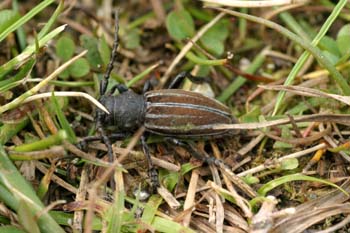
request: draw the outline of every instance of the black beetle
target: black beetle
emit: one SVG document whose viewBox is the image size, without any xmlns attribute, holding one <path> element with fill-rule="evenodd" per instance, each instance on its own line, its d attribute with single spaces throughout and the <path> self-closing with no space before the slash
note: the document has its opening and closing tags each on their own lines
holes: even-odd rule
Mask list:
<svg viewBox="0 0 350 233">
<path fill-rule="evenodd" d="M 109 158 L 113 159 L 111 142 L 109 138 L 123 138 L 142 126 L 150 133 L 166 136 L 168 138 L 175 138 L 172 142 L 178 145 L 184 146 L 192 152 L 192 154 L 206 162 L 214 164 L 220 167 L 227 167 L 222 161 L 215 158 L 205 158 L 193 149 L 189 144 L 183 143 L 175 139 L 191 138 L 197 138 L 220 137 L 229 133 L 237 133 L 237 131 L 227 130 L 213 130 L 213 126 L 217 124 L 231 124 L 236 122 L 235 118 L 231 115 L 230 109 L 218 101 L 198 93 L 179 89 L 172 89 L 186 77 L 196 82 L 203 78 L 195 77 L 186 72 L 179 73 L 167 89 L 147 91 L 149 86 L 145 85 L 143 94 L 137 94 L 122 84 L 117 84 L 107 93 L 108 80 L 113 67 L 113 63 L 116 58 L 118 43 L 118 18 L 116 18 L 115 37 L 110 62 L 107 68 L 106 73 L 100 83 L 100 97 L 99 101 L 108 109 L 109 114 L 97 108 L 96 117 L 96 127 L 108 149 Z M 144 135 L 141 140 L 149 168 L 149 174 L 153 188 L 159 186 L 157 173 L 153 166 Z M 106 129 L 112 130 L 117 133 L 107 136 Z M 95 140 L 99 137 L 89 137 L 84 140 Z M 119 90 L 119 95 L 113 95 L 115 90 Z"/>
<path fill-rule="evenodd" d="M 141 95 L 129 90 L 122 91 L 119 95 L 103 95 L 99 100 L 108 110 L 110 114 L 98 109 L 97 112 L 97 119 L 101 126 L 110 126 L 119 132 L 128 132 L 133 131 L 143 125 L 147 131 L 164 136 L 180 138 L 188 137 L 193 138 L 198 137 L 213 137 L 222 135 L 229 132 L 226 130 L 213 130 L 213 126 L 217 124 L 229 124 L 236 123 L 227 107 L 216 100 L 195 92 L 187 91 L 179 89 L 163 89 L 159 90 L 148 91 Z M 189 76 L 185 73 L 181 73 L 178 78 Z"/>
</svg>

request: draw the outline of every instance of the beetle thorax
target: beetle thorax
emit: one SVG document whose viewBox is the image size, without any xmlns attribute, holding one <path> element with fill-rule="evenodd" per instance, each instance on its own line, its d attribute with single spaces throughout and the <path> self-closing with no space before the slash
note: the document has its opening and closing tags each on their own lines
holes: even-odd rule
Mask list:
<svg viewBox="0 0 350 233">
<path fill-rule="evenodd" d="M 98 109 L 97 114 L 102 114 L 101 116 L 104 128 L 115 129 L 122 132 L 125 132 L 137 129 L 142 125 L 144 121 L 145 109 L 145 103 L 143 95 L 139 95 L 130 90 L 115 96 L 105 96 L 101 97 L 100 101 L 108 110 L 111 114 L 107 114 Z"/>
</svg>

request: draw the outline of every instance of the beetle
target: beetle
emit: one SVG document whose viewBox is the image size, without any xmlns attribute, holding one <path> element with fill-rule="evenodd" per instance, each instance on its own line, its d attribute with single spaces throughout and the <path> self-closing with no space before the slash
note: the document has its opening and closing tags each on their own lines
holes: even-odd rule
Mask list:
<svg viewBox="0 0 350 233">
<path fill-rule="evenodd" d="M 184 146 L 188 149 L 197 157 L 207 162 L 220 166 L 226 166 L 222 161 L 215 158 L 209 158 L 205 159 L 188 144 L 181 142 L 183 138 L 192 139 L 219 137 L 229 134 L 236 133 L 238 131 L 226 130 L 213 130 L 213 126 L 217 124 L 233 124 L 237 122 L 231 113 L 229 108 L 220 102 L 212 98 L 207 97 L 199 93 L 177 89 L 172 89 L 186 77 L 195 82 L 202 78 L 193 76 L 185 71 L 176 76 L 167 89 L 155 90 L 149 90 L 148 85 L 144 85 L 144 90 L 142 94 L 138 94 L 128 88 L 122 84 L 118 84 L 113 87 L 107 92 L 108 81 L 117 55 L 118 41 L 118 17 L 116 14 L 115 36 L 111 57 L 104 76 L 100 83 L 100 96 L 99 101 L 108 109 L 109 114 L 99 109 L 96 110 L 96 128 L 107 147 L 110 160 L 113 158 L 112 148 L 110 138 L 123 138 L 138 129 L 139 127 L 144 126 L 146 131 L 150 133 L 165 136 L 173 142 L 178 145 Z M 145 138 L 143 134 L 141 141 L 149 169 L 149 176 L 151 180 L 151 185 L 154 189 L 159 186 L 157 173 L 153 165 Z M 106 131 L 111 129 L 114 133 L 108 136 Z M 95 140 L 99 137 L 90 137 L 85 140 Z M 119 95 L 114 95 L 115 90 L 119 90 Z"/>
<path fill-rule="evenodd" d="M 119 132 L 130 132 L 142 126 L 148 131 L 152 133 L 169 137 L 184 138 L 192 138 L 215 137 L 227 134 L 229 130 L 217 130 L 213 131 L 213 126 L 217 124 L 231 124 L 236 122 L 235 118 L 231 115 L 229 108 L 218 101 L 196 92 L 187 91 L 180 89 L 165 89 L 148 91 L 142 94 L 138 94 L 119 85 L 119 95 L 103 95 L 99 100 L 107 109 L 111 113 L 109 114 L 99 109 L 97 111 L 97 119 L 99 126 L 108 125 Z M 190 75 L 183 71 L 176 79 L 181 79 Z"/>
</svg>

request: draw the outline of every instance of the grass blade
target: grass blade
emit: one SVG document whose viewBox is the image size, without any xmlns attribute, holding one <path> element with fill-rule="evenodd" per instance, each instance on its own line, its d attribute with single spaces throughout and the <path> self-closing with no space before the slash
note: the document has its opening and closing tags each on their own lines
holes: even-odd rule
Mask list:
<svg viewBox="0 0 350 233">
<path fill-rule="evenodd" d="M 222 8 L 209 7 L 211 8 L 219 10 L 223 12 L 237 17 L 241 17 L 251 21 L 265 25 L 265 26 L 273 29 L 280 33 L 299 45 L 306 50 L 316 58 L 320 64 L 328 70 L 334 80 L 339 86 L 345 95 L 350 95 L 350 87 L 347 82 L 341 74 L 333 65 L 329 59 L 325 57 L 320 49 L 314 46 L 310 43 L 304 40 L 292 32 L 281 26 L 271 21 L 258 17 Z"/>
<path fill-rule="evenodd" d="M 59 122 L 64 131 L 67 132 L 68 140 L 71 143 L 75 143 L 77 140 L 76 136 L 74 132 L 74 131 L 70 125 L 61 108 L 55 95 L 54 96 L 54 92 L 52 92 L 52 94 L 51 99 Z"/>
<path fill-rule="evenodd" d="M 301 180 L 305 181 L 318 182 L 323 183 L 329 185 L 338 189 L 347 195 L 349 194 L 345 191 L 345 190 L 338 186 L 328 181 L 321 179 L 304 175 L 302 174 L 290 174 L 292 175 L 287 175 L 273 180 L 265 184 L 261 187 L 259 188 L 258 193 L 263 196 L 264 196 L 270 191 L 278 186 L 288 182 L 295 181 L 301 181 Z"/>
<path fill-rule="evenodd" d="M 16 30 L 21 26 L 27 22 L 37 14 L 40 12 L 52 3 L 55 1 L 53 0 L 45 0 L 35 7 L 25 15 L 22 17 L 17 21 L 0 33 L 0 42 L 6 38 L 10 33 Z"/>
<path fill-rule="evenodd" d="M 48 84 L 49 81 L 58 76 L 58 74 L 62 72 L 64 70 L 75 61 L 86 54 L 87 51 L 83 51 L 83 52 L 73 58 L 62 65 L 51 74 L 45 79 L 31 89 L 27 91 L 23 94 L 12 101 L 2 106 L 0 106 L 0 114 L 1 114 L 6 111 L 12 109 L 16 107 L 20 104 L 26 99 L 36 93 L 43 87 Z"/>
<path fill-rule="evenodd" d="M 345 5 L 347 1 L 348 0 L 340 0 L 336 6 L 333 10 L 331 14 L 323 25 L 319 32 L 316 36 L 311 43 L 312 46 L 315 47 L 325 35 L 329 29 L 330 27 L 338 16 Z M 308 59 L 310 55 L 310 51 L 305 51 L 300 57 L 297 62 L 293 67 L 286 80 L 283 85 L 288 85 L 292 84 L 299 71 L 300 71 L 304 64 Z M 286 93 L 285 91 L 282 91 L 278 94 L 274 110 L 272 115 L 275 115 L 280 107 L 283 101 L 284 97 Z M 348 95 L 349 95 L 349 93 L 344 90 L 342 91 Z M 346 90 L 347 91 L 347 87 Z"/>
<path fill-rule="evenodd" d="M 55 11 L 52 15 L 49 20 L 38 34 L 38 38 L 40 39 L 44 37 L 48 32 L 64 8 L 64 2 L 65 1 L 61 0 Z"/>
<path fill-rule="evenodd" d="M 28 46 L 23 52 L 6 63 L 1 66 L 0 69 L 0 80 L 2 80 L 6 74 L 20 64 L 22 64 L 36 51 L 36 47 L 34 43 L 33 45 Z M 55 29 L 45 36 L 39 40 L 39 45 L 40 49 L 43 46 L 50 40 L 60 33 L 65 29 L 66 25 L 63 25 Z"/>
<path fill-rule="evenodd" d="M 16 168 L 11 161 L 2 146 L 0 146 L 0 200 L 2 201 L 16 211 L 18 211 L 20 205 L 20 201 L 24 201 L 31 207 L 30 209 L 34 215 L 35 215 L 42 211 L 44 207 L 40 200 L 33 189 L 23 177 Z M 45 233 L 49 233 L 53 232 L 58 233 L 63 233 L 65 232 L 52 218 L 48 213 L 42 212 L 40 216 L 37 220 L 41 232 Z"/>
</svg>

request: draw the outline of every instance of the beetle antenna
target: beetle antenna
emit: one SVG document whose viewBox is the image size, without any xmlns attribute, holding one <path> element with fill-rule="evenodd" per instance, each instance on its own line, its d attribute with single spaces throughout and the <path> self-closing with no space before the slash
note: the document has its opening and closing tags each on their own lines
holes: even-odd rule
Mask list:
<svg viewBox="0 0 350 233">
<path fill-rule="evenodd" d="M 115 12 L 115 26 L 114 39 L 113 46 L 111 54 L 110 60 L 103 78 L 100 83 L 100 96 L 103 96 L 106 92 L 109 79 L 111 73 L 113 69 L 115 60 L 116 60 L 117 54 L 117 50 L 119 43 L 118 35 L 119 27 L 119 12 L 117 9 Z"/>
</svg>

